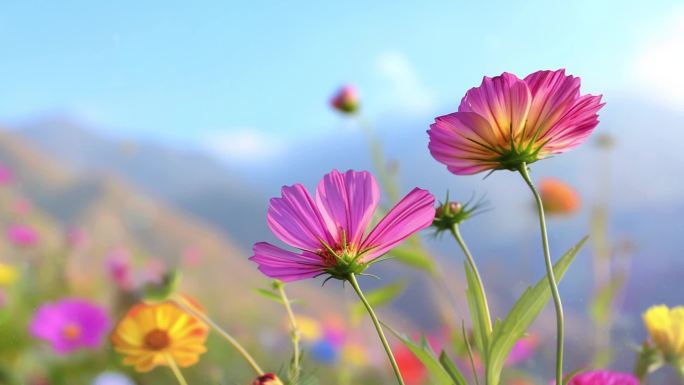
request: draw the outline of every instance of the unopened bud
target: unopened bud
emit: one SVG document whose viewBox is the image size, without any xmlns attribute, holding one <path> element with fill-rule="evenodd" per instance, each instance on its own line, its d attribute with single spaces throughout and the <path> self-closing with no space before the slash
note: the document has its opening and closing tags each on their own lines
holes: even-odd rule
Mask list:
<svg viewBox="0 0 684 385">
<path fill-rule="evenodd" d="M 347 114 L 353 114 L 357 112 L 360 106 L 359 101 L 359 97 L 356 88 L 350 85 L 345 85 L 336 92 L 331 100 L 331 106 L 335 109 L 342 113 Z"/>
<path fill-rule="evenodd" d="M 283 385 L 282 381 L 274 374 L 272 373 L 267 373 L 258 377 L 253 381 L 251 385 Z"/>
</svg>

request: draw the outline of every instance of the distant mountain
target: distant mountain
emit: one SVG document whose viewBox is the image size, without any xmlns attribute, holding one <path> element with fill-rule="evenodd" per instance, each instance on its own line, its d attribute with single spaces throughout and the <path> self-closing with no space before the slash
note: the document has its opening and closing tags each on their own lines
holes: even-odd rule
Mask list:
<svg viewBox="0 0 684 385">
<path fill-rule="evenodd" d="M 81 123 L 63 116 L 39 119 L 23 125 L 18 133 L 43 153 L 66 164 L 77 171 L 92 174 L 117 175 L 130 181 L 144 191 L 192 215 L 214 224 L 237 241 L 238 245 L 245 248 L 251 246 L 253 234 L 264 233 L 265 227 L 263 217 L 254 213 L 264 213 L 263 202 L 266 198 L 246 180 L 217 161 L 199 152 L 185 151 L 151 143 L 141 143 L 133 141 L 112 139 L 99 135 L 91 128 L 84 127 Z M 240 218 L 240 222 L 233 219 Z"/>
<path fill-rule="evenodd" d="M 170 266 L 181 264 L 184 251 L 191 247 L 201 259 L 201 264 L 184 267 L 184 289 L 196 296 L 213 312 L 240 325 L 246 321 L 243 315 L 248 314 L 269 319 L 282 310 L 254 293 L 254 287 L 266 286 L 268 282 L 247 259 L 247 252 L 232 241 L 230 237 L 197 220 L 193 219 L 145 194 L 116 174 L 75 172 L 42 151 L 38 151 L 12 132 L 0 131 L 0 162 L 11 169 L 16 179 L 10 186 L 2 186 L 2 210 L 16 198 L 27 199 L 33 207 L 28 217 L 16 220 L 39 224 L 42 241 L 40 254 L 47 257 L 63 246 L 67 229 L 73 226 L 83 229 L 89 234 L 87 248 L 69 257 L 68 268 L 75 285 L 87 290 L 101 287 L 105 273 L 105 256 L 115 247 L 124 246 L 142 260 L 157 258 Z M 306 288 L 319 284 L 315 282 L 306 282 L 291 289 L 292 295 L 304 300 L 312 313 L 323 314 L 342 309 L 334 307 L 336 295 L 332 290 L 311 290 Z M 9 252 L 7 242 L 0 242 L 0 253 L 7 257 Z M 6 212 L 0 222 L 2 226 L 12 223 L 13 219 Z"/>
</svg>

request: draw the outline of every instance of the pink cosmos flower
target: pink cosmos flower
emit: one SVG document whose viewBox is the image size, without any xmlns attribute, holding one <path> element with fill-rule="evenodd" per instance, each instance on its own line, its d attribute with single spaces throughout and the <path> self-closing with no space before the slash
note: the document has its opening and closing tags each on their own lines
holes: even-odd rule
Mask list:
<svg viewBox="0 0 684 385">
<path fill-rule="evenodd" d="M 358 111 L 359 107 L 359 98 L 358 93 L 355 87 L 351 85 L 345 85 L 340 88 L 334 95 L 330 102 L 332 107 L 338 111 L 347 114 L 352 114 Z"/>
<path fill-rule="evenodd" d="M 19 246 L 26 247 L 36 245 L 39 241 L 39 235 L 37 231 L 33 228 L 27 225 L 16 224 L 9 227 L 7 231 L 7 237 L 14 245 Z"/>
<path fill-rule="evenodd" d="M 587 372 L 576 375 L 569 381 L 568 385 L 639 385 L 639 380 L 631 374 L 600 370 L 598 371 Z"/>
<path fill-rule="evenodd" d="M 105 310 L 89 301 L 75 298 L 69 298 L 52 303 L 47 303 L 40 306 L 34 314 L 29 327 L 30 332 L 33 337 L 47 341 L 58 354 L 65 355 L 82 348 L 97 349 L 101 344 L 105 335 L 109 330 L 111 322 Z"/>
<path fill-rule="evenodd" d="M 434 197 L 427 191 L 416 188 L 409 193 L 386 214 L 375 227 L 367 231 L 380 199 L 379 187 L 374 177 L 368 172 L 358 172 L 350 170 L 344 173 L 334 170 L 319 181 L 314 199 L 301 184 L 283 187 L 280 198 L 271 199 L 267 216 L 267 222 L 272 232 L 286 244 L 301 250 L 298 254 L 262 241 L 254 245 L 251 259 L 259 265 L 259 269 L 267 276 L 285 281 L 293 281 L 325 274 L 338 279 L 347 279 L 351 273 L 359 273 L 403 240 L 418 231 L 429 227 L 434 217 Z"/>
<path fill-rule="evenodd" d="M 567 75 L 563 69 L 555 71 L 538 71 L 521 80 L 509 72 L 492 78 L 485 77 L 479 87 L 470 89 L 462 99 L 457 112 L 437 117 L 428 132 L 430 138 L 429 149 L 434 158 L 447 166 L 448 170 L 455 174 L 473 174 L 488 170 L 506 169 L 517 170 L 524 162 L 528 164 L 551 155 L 562 153 L 582 143 L 591 133 L 598 123 L 598 111 L 602 107 L 601 96 L 580 95 L 580 78 Z"/>
</svg>

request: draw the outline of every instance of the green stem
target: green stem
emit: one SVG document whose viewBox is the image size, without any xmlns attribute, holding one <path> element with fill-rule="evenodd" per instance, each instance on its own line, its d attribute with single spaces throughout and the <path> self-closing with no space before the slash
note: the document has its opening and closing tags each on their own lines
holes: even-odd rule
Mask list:
<svg viewBox="0 0 684 385">
<path fill-rule="evenodd" d="M 527 165 L 524 161 L 519 168 L 519 172 L 533 193 L 536 203 L 538 212 L 545 262 L 547 275 L 554 303 L 556 315 L 557 329 L 556 358 L 556 384 L 562 384 L 563 372 L 564 329 L 564 323 L 563 308 L 559 291 L 553 269 L 553 264 L 550 252 L 546 223 L 542 199 L 530 177 Z"/>
<path fill-rule="evenodd" d="M 188 385 L 188 384 L 174 359 L 171 355 L 171 354 L 166 353 L 166 359 L 168 364 L 177 380 L 180 385 Z"/>
<path fill-rule="evenodd" d="M 293 347 L 293 359 L 290 377 L 290 379 L 293 383 L 297 383 L 301 369 L 300 368 L 300 346 L 299 348 L 300 333 L 294 313 L 291 307 L 291 303 L 287 296 L 282 281 L 275 284 L 287 312 L 290 324 Z"/>
<path fill-rule="evenodd" d="M 458 224 L 454 224 L 451 228 L 451 232 L 453 236 L 459 245 L 463 252 L 469 265 L 473 271 L 478 285 L 479 290 L 484 301 L 486 319 L 487 323 L 487 329 L 486 331 L 487 335 L 492 334 L 492 328 L 490 312 L 488 303 L 487 298 L 484 287 L 481 277 L 477 268 L 473 257 L 466 244 L 460 232 Z"/>
<path fill-rule="evenodd" d="M 183 297 L 178 295 L 173 297 L 174 302 L 185 311 L 209 325 L 220 335 L 233 346 L 236 350 L 248 363 L 259 376 L 264 375 L 264 372 L 248 352 L 239 342 L 207 316 L 198 310 Z"/>
<path fill-rule="evenodd" d="M 400 385 L 405 385 L 397 363 L 391 349 L 382 329 L 382 327 L 374 311 L 364 295 L 357 281 L 354 273 L 350 273 L 348 279 L 351 285 L 366 308 L 376 329 L 383 346 L 386 352 L 397 380 Z"/>
</svg>

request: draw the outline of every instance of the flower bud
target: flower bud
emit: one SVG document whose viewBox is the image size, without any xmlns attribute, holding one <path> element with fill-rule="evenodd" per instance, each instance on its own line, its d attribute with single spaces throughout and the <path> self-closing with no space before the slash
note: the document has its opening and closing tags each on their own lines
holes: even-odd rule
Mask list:
<svg viewBox="0 0 684 385">
<path fill-rule="evenodd" d="M 330 102 L 332 107 L 338 111 L 345 114 L 353 114 L 357 112 L 359 108 L 359 97 L 356 88 L 351 85 L 345 85 L 340 88 L 334 95 Z"/>
<path fill-rule="evenodd" d="M 449 201 L 448 196 L 444 203 L 441 203 L 436 209 L 435 214 L 435 218 L 432 226 L 436 228 L 438 233 L 442 231 L 451 230 L 456 225 L 461 223 L 472 216 L 482 208 L 481 200 L 473 204 L 467 203 L 463 203 L 456 201 Z"/>
<path fill-rule="evenodd" d="M 252 385 L 283 385 L 282 381 L 274 374 L 272 373 L 267 373 L 255 379 L 252 383 Z"/>
</svg>

